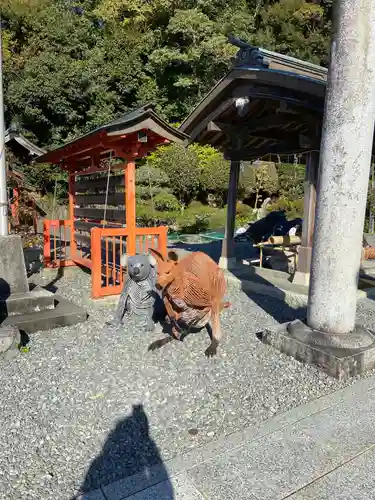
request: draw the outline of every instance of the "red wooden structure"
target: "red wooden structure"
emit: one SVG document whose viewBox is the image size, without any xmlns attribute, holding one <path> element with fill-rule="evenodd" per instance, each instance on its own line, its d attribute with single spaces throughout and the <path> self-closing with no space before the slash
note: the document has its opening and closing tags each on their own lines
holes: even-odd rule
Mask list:
<svg viewBox="0 0 375 500">
<path fill-rule="evenodd" d="M 96 298 L 120 293 L 122 288 L 123 272 L 120 262 L 120 254 L 125 252 L 130 255 L 137 253 L 147 253 L 150 247 L 158 248 L 162 253 L 166 253 L 167 243 L 167 227 L 143 228 L 137 227 L 136 220 L 135 176 L 136 160 L 142 158 L 159 145 L 170 142 L 182 143 L 188 138 L 185 134 L 168 124 L 154 113 L 152 106 L 148 105 L 137 109 L 59 148 L 39 156 L 36 162 L 58 164 L 69 174 L 69 215 L 67 220 L 44 220 L 44 261 L 46 266 L 51 267 L 78 265 L 91 269 L 92 277 L 92 297 Z"/>
<path fill-rule="evenodd" d="M 45 153 L 45 151 L 34 144 L 21 134 L 13 124 L 5 133 L 5 142 L 7 149 L 6 160 L 7 158 L 7 174 L 9 182 L 9 191 L 8 198 L 10 201 L 10 214 L 13 222 L 9 224 L 9 230 L 14 229 L 19 229 L 22 223 L 30 224 L 31 221 L 36 234 L 37 230 L 37 224 L 38 216 L 45 215 L 43 211 L 37 206 L 33 187 L 28 184 L 24 174 L 17 170 L 17 163 L 26 165 L 33 161 L 33 159 Z"/>
</svg>

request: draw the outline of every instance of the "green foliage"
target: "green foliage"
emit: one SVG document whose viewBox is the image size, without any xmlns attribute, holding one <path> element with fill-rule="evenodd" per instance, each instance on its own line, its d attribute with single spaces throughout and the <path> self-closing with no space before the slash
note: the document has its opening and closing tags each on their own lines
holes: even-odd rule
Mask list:
<svg viewBox="0 0 375 500">
<path fill-rule="evenodd" d="M 155 0 L 148 2 L 141 0 L 82 0 L 76 3 L 52 0 L 0 0 L 2 19 L 7 24 L 3 31 L 5 87 L 8 123 L 13 119 L 38 144 L 49 147 L 58 145 L 111 119 L 116 115 L 145 102 L 154 102 L 156 109 L 172 122 L 180 122 L 203 96 L 227 71 L 236 48 L 227 43 L 226 35 L 231 32 L 248 39 L 251 43 L 314 62 L 325 62 L 327 58 L 330 30 L 331 5 L 329 0 L 320 3 L 301 0 L 281 0 L 277 1 L 241 0 Z"/>
<path fill-rule="evenodd" d="M 227 71 L 236 48 L 227 43 L 227 34 L 232 32 L 253 44 L 319 64 L 326 64 L 331 28 L 332 0 L 196 0 L 80 0 L 73 4 L 64 0 L 0 0 L 2 20 L 5 24 L 3 31 L 4 83 L 7 125 L 15 122 L 27 138 L 48 149 L 57 146 L 86 132 L 141 104 L 153 102 L 158 113 L 174 124 L 181 122 L 198 102 Z M 180 146 L 159 149 L 137 173 L 137 197 L 145 202 L 163 192 L 173 192 L 181 205 L 186 206 L 196 197 L 205 202 L 209 197 L 220 208 L 226 201 L 229 165 L 220 153 L 207 146 L 190 146 L 186 151 Z M 67 184 L 61 173 L 50 166 L 24 166 L 29 183 L 45 192 L 52 192 L 58 178 L 58 197 L 64 196 Z M 241 176 L 240 193 L 253 193 L 258 200 L 262 191 L 271 192 L 273 179 L 260 169 L 256 174 Z M 298 200 L 301 196 L 299 180 L 294 188 L 287 175 L 279 182 L 284 194 Z"/>
<path fill-rule="evenodd" d="M 280 197 L 286 199 L 293 200 L 297 200 L 302 198 L 304 194 L 304 185 L 305 169 L 305 165 L 297 164 L 278 164 L 279 189 Z"/>
<path fill-rule="evenodd" d="M 269 209 L 272 210 L 284 210 L 289 220 L 290 219 L 299 218 L 303 218 L 303 212 L 304 202 L 303 198 L 299 199 L 291 200 L 284 198 L 280 198 L 277 202 L 271 205 Z"/>
<path fill-rule="evenodd" d="M 154 199 L 154 205 L 156 210 L 163 211 L 178 211 L 180 207 L 177 199 L 174 195 L 167 193 L 159 193 Z"/>
<path fill-rule="evenodd" d="M 167 174 L 162 170 L 158 168 L 154 167 L 149 164 L 145 164 L 136 169 L 136 195 L 138 199 L 147 200 L 156 196 L 160 193 L 168 193 L 170 190 L 168 186 L 169 184 L 169 178 Z"/>
<path fill-rule="evenodd" d="M 245 197 L 251 194 L 254 194 L 254 208 L 257 208 L 262 199 L 261 193 L 264 192 L 268 194 L 271 194 L 277 190 L 278 184 L 278 178 L 273 163 L 262 163 L 260 164 L 244 162 L 242 166 L 242 169 L 240 177 L 239 187 Z"/>
<path fill-rule="evenodd" d="M 190 148 L 185 149 L 182 145 L 173 144 L 169 146 L 162 146 L 154 153 L 149 156 L 148 161 L 148 165 L 164 171 L 168 176 L 173 193 L 178 199 L 181 206 L 187 204 L 192 200 L 199 190 L 199 177 L 198 158 L 194 151 Z"/>
<path fill-rule="evenodd" d="M 196 144 L 191 146 L 192 151 L 196 153 L 198 160 L 198 164 L 200 172 L 200 191 L 205 199 L 209 193 L 215 193 L 216 200 L 219 206 L 223 206 L 225 201 L 225 197 L 228 187 L 230 165 L 229 161 L 225 160 L 222 154 L 212 147 L 210 146 L 201 146 Z"/>
<path fill-rule="evenodd" d="M 329 12 L 322 6 L 316 2 L 300 0 L 279 0 L 281 1 L 272 2 L 265 8 L 261 9 L 260 14 L 260 25 L 255 35 L 258 44 L 271 50 L 279 52 L 318 64 L 327 65 L 331 30 L 331 24 L 328 18 Z"/>
</svg>

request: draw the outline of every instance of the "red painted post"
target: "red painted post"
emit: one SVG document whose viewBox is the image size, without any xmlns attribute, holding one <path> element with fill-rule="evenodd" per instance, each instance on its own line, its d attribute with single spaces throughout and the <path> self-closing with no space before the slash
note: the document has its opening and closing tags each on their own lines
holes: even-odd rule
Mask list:
<svg viewBox="0 0 375 500">
<path fill-rule="evenodd" d="M 43 259 L 45 267 L 50 267 L 51 265 L 51 249 L 50 228 L 50 220 L 44 220 L 43 223 L 43 236 L 44 240 L 43 253 Z"/>
<path fill-rule="evenodd" d="M 167 236 L 168 228 L 164 226 L 162 226 L 158 228 L 160 231 L 158 241 L 158 249 L 162 255 L 167 256 Z"/>
<path fill-rule="evenodd" d="M 128 236 L 127 240 L 126 253 L 129 255 L 136 255 L 136 205 L 135 182 L 135 170 L 136 166 L 134 161 L 128 161 L 125 171 L 125 194 L 126 210 L 125 214 L 126 218 L 126 226 L 128 230 Z"/>
<path fill-rule="evenodd" d="M 91 255 L 92 267 L 91 271 L 92 287 L 92 298 L 100 298 L 101 296 L 102 281 L 101 242 L 102 232 L 102 228 L 95 227 L 91 229 Z"/>
</svg>

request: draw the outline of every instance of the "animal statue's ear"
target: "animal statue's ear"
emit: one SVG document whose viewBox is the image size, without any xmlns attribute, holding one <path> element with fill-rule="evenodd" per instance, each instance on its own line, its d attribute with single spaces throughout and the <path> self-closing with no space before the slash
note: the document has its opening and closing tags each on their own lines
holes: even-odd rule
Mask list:
<svg viewBox="0 0 375 500">
<path fill-rule="evenodd" d="M 168 252 L 168 258 L 169 260 L 177 262 L 178 260 L 178 256 L 176 252 L 172 250 Z"/>
<path fill-rule="evenodd" d="M 152 255 L 149 254 L 148 257 L 149 262 L 152 267 L 156 267 L 157 262 L 156 258 Z"/>
<path fill-rule="evenodd" d="M 150 248 L 149 251 L 150 255 L 155 258 L 157 262 L 164 262 L 165 259 L 164 258 L 162 254 L 158 251 L 156 249 Z"/>
<path fill-rule="evenodd" d="M 128 262 L 128 255 L 126 254 L 122 254 L 120 258 L 120 262 L 121 266 L 126 267 Z"/>
</svg>

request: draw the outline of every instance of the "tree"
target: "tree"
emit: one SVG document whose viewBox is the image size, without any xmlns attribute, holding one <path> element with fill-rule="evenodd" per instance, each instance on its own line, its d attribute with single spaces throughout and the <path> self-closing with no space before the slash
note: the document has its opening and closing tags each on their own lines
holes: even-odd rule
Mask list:
<svg viewBox="0 0 375 500">
<path fill-rule="evenodd" d="M 254 34 L 252 40 L 256 45 L 260 46 L 313 63 L 327 65 L 332 24 L 326 17 L 330 12 L 327 4 L 327 9 L 314 1 L 294 0 L 282 0 L 275 2 L 271 2 L 259 12 L 260 24 L 258 29 Z"/>
<path fill-rule="evenodd" d="M 280 186 L 279 192 L 281 197 L 293 201 L 303 198 L 304 194 L 304 188 L 305 166 L 297 163 L 292 164 L 288 163 L 278 165 L 279 186 Z"/>
<path fill-rule="evenodd" d="M 259 165 L 256 163 L 243 162 L 240 176 L 239 187 L 245 197 L 254 194 L 254 209 L 258 208 L 258 205 L 261 200 L 262 194 L 263 193 L 271 194 L 276 191 L 278 184 L 278 178 L 275 166 L 272 162 L 259 162 Z"/>
<path fill-rule="evenodd" d="M 172 123 L 180 123 L 197 103 L 228 70 L 231 60 L 237 49 L 227 42 L 227 35 L 231 32 L 255 45 L 321 64 L 326 64 L 330 37 L 332 0 L 191 0 L 76 0 L 0 0 L 3 26 L 6 121 L 16 123 L 24 135 L 39 145 L 50 149 L 106 123 L 122 113 L 147 102 L 154 103 L 156 111 Z M 212 154 L 199 174 L 199 189 L 194 184 L 193 193 L 200 189 L 210 192 L 215 189 L 224 200 L 228 165 L 221 156 Z"/>
<path fill-rule="evenodd" d="M 170 181 L 170 186 L 174 194 L 177 198 L 181 206 L 189 204 L 199 190 L 199 168 L 197 155 L 191 147 L 186 149 L 182 145 L 170 144 L 172 145 L 159 147 L 157 151 L 148 157 L 148 164 L 153 167 L 162 170 L 167 174 Z"/>
<path fill-rule="evenodd" d="M 154 197 L 161 193 L 168 193 L 172 190 L 169 189 L 170 181 L 168 176 L 162 169 L 152 166 L 149 162 L 148 164 L 143 165 L 136 170 L 136 183 L 137 197 L 146 200 Z"/>
<path fill-rule="evenodd" d="M 196 153 L 198 161 L 198 166 L 200 173 L 200 197 L 203 201 L 207 201 L 208 195 L 213 195 L 215 199 L 215 203 L 220 206 L 224 206 L 226 199 L 226 194 L 228 189 L 230 165 L 229 161 L 225 160 L 222 154 L 214 148 L 210 146 L 203 146 L 195 144 L 190 147 Z"/>
</svg>

